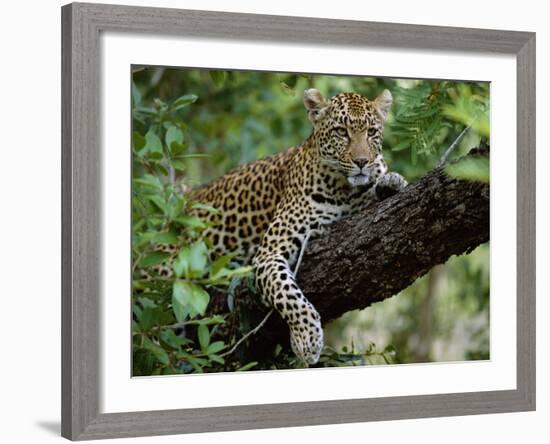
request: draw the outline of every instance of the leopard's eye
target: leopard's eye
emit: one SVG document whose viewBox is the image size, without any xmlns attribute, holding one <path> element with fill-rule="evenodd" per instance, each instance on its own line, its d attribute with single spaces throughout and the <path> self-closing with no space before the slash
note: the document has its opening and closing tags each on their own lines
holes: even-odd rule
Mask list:
<svg viewBox="0 0 550 444">
<path fill-rule="evenodd" d="M 368 137 L 372 137 L 376 135 L 378 131 L 377 128 L 373 127 L 369 127 L 367 131 Z"/>
<path fill-rule="evenodd" d="M 336 127 L 334 130 L 337 135 L 343 138 L 347 138 L 349 137 L 347 129 L 344 127 Z"/>
</svg>

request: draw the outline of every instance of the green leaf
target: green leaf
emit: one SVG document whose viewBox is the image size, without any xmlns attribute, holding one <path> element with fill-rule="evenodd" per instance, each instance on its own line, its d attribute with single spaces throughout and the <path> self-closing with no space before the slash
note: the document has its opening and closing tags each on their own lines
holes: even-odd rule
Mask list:
<svg viewBox="0 0 550 444">
<path fill-rule="evenodd" d="M 180 196 L 172 195 L 167 204 L 166 210 L 168 216 L 170 220 L 175 220 L 181 213 L 183 208 L 184 202 Z"/>
<path fill-rule="evenodd" d="M 203 316 L 210 300 L 209 294 L 201 287 L 195 284 L 182 281 L 175 282 L 173 287 L 172 302 L 176 317 L 180 322 L 185 318 L 184 314 L 188 313 L 193 317 L 197 315 Z"/>
<path fill-rule="evenodd" d="M 170 126 L 166 132 L 165 139 L 166 144 L 170 151 L 171 153 L 172 151 L 172 143 L 178 144 L 182 144 L 184 136 L 183 133 L 178 127 L 174 126 Z"/>
<path fill-rule="evenodd" d="M 184 171 L 187 169 L 187 165 L 185 161 L 185 160 L 174 159 L 170 159 L 169 161 L 171 166 L 177 170 L 180 171 Z"/>
<path fill-rule="evenodd" d="M 183 370 L 177 367 L 169 366 L 168 366 L 161 369 L 161 374 L 164 375 L 169 375 L 180 374 L 184 373 Z"/>
<path fill-rule="evenodd" d="M 202 351 L 206 353 L 210 342 L 210 333 L 208 328 L 205 324 L 201 324 L 198 328 L 198 337 L 200 346 Z"/>
<path fill-rule="evenodd" d="M 142 297 L 138 300 L 141 305 L 133 304 L 133 311 L 138 321 L 140 329 L 143 332 L 149 331 L 159 320 L 159 307 L 151 300 L 148 298 Z"/>
<path fill-rule="evenodd" d="M 174 101 L 172 105 L 173 109 L 178 110 L 179 110 L 195 102 L 198 98 L 199 97 L 193 94 L 189 94 L 180 97 Z"/>
<path fill-rule="evenodd" d="M 166 211 L 166 203 L 164 199 L 164 198 L 159 195 L 150 195 L 146 197 L 163 213 L 167 212 Z"/>
<path fill-rule="evenodd" d="M 133 179 L 133 184 L 142 186 L 147 189 L 142 191 L 147 191 L 155 193 L 159 193 L 163 191 L 163 186 L 159 178 L 150 174 L 146 174 L 141 177 Z"/>
<path fill-rule="evenodd" d="M 208 260 L 208 250 L 206 245 L 204 241 L 199 241 L 191 245 L 189 253 L 189 269 L 191 277 L 199 277 L 203 275 L 206 271 Z"/>
<path fill-rule="evenodd" d="M 246 371 L 254 367 L 259 363 L 255 361 L 248 363 L 245 365 L 237 369 L 236 371 Z"/>
<path fill-rule="evenodd" d="M 219 214 L 220 212 L 221 211 L 213 207 L 202 203 L 196 202 L 191 205 L 191 208 L 196 209 L 200 209 L 204 210 L 213 214 Z"/>
<path fill-rule="evenodd" d="M 146 154 L 149 161 L 156 162 L 160 160 L 164 157 L 163 153 L 160 151 L 151 151 Z"/>
<path fill-rule="evenodd" d="M 392 151 L 401 151 L 405 149 L 410 147 L 410 140 L 405 140 L 401 142 L 392 147 Z"/>
<path fill-rule="evenodd" d="M 187 355 L 186 360 L 190 364 L 191 364 L 197 373 L 202 373 L 204 372 L 202 367 L 208 365 L 209 361 L 203 358 L 199 358 L 195 356 Z"/>
<path fill-rule="evenodd" d="M 148 231 L 141 234 L 137 234 L 136 238 L 133 242 L 134 247 L 139 247 L 147 243 L 151 242 L 155 244 L 170 245 L 177 244 L 179 240 L 177 235 L 171 231 Z"/>
<path fill-rule="evenodd" d="M 137 86 L 133 81 L 132 83 L 132 98 L 133 102 L 132 106 L 135 107 L 139 105 L 140 105 L 142 98 L 141 92 L 139 90 Z"/>
<path fill-rule="evenodd" d="M 155 171 L 159 176 L 163 176 L 167 177 L 169 174 L 168 170 L 161 164 L 159 163 L 154 163 L 152 166 Z"/>
<path fill-rule="evenodd" d="M 227 276 L 232 278 L 235 277 L 244 277 L 251 276 L 252 271 L 253 273 L 254 267 L 252 266 L 242 266 L 244 267 L 239 267 L 228 271 Z"/>
<path fill-rule="evenodd" d="M 151 267 L 159 264 L 163 262 L 170 257 L 170 253 L 155 251 L 144 256 L 142 260 L 140 261 L 140 265 L 145 268 Z"/>
<path fill-rule="evenodd" d="M 190 251 L 189 247 L 185 247 L 180 250 L 176 259 L 173 263 L 173 268 L 175 275 L 179 278 L 183 276 L 189 277 L 190 273 Z"/>
<path fill-rule="evenodd" d="M 220 315 L 214 315 L 214 316 L 206 318 L 199 319 L 186 322 L 190 325 L 199 325 L 203 324 L 206 325 L 221 324 L 225 322 L 224 318 Z"/>
<path fill-rule="evenodd" d="M 223 365 L 225 362 L 224 358 L 216 354 L 210 354 L 209 356 L 210 360 Z"/>
<path fill-rule="evenodd" d="M 132 139 L 133 147 L 136 152 L 140 152 L 144 147 L 146 144 L 146 140 L 139 132 L 135 131 L 134 130 Z"/>
<path fill-rule="evenodd" d="M 454 163 L 446 165 L 445 170 L 448 175 L 456 178 L 471 181 L 475 181 L 485 183 L 489 183 L 490 172 L 489 169 L 489 159 L 485 157 L 466 157 Z"/>
<path fill-rule="evenodd" d="M 233 258 L 235 254 L 227 254 L 217 258 L 211 265 L 210 274 L 210 279 L 214 280 L 218 278 L 223 276 L 223 271 Z"/>
<path fill-rule="evenodd" d="M 151 240 L 156 243 L 160 244 L 169 245 L 174 244 L 178 242 L 178 238 L 176 234 L 172 232 L 157 232 L 153 237 Z"/>
<path fill-rule="evenodd" d="M 213 354 L 217 353 L 223 349 L 225 348 L 225 343 L 222 341 L 217 341 L 212 343 L 208 346 L 208 347 L 206 351 L 207 354 Z"/>
<path fill-rule="evenodd" d="M 160 362 L 165 365 L 168 365 L 170 362 L 169 357 L 165 350 L 161 347 L 153 342 L 145 335 L 143 338 L 143 347 L 150 352 Z"/>
<path fill-rule="evenodd" d="M 144 308 L 148 308 L 153 309 L 157 307 L 157 304 L 153 301 L 150 299 L 146 297 L 140 297 L 138 300 L 138 301 L 143 307 Z"/>
<path fill-rule="evenodd" d="M 162 147 L 162 143 L 160 139 L 154 131 L 150 129 L 146 134 L 145 137 L 146 144 L 143 150 L 148 153 L 157 153 L 162 155 L 163 151 Z"/>
<path fill-rule="evenodd" d="M 172 141 L 169 146 L 170 151 L 172 156 L 179 156 L 187 149 L 188 145 L 185 143 L 174 141 Z"/>
<path fill-rule="evenodd" d="M 187 226 L 188 228 L 201 229 L 199 230 L 205 229 L 207 225 L 198 217 L 194 216 L 183 216 L 185 217 L 181 217 L 177 218 L 177 221 L 182 224 Z"/>
<path fill-rule="evenodd" d="M 175 316 L 178 322 L 183 322 L 189 314 L 189 312 L 186 308 L 185 301 L 186 303 L 186 297 L 183 293 L 188 290 L 181 288 L 181 282 L 176 282 L 173 287 L 172 300 L 172 308 Z"/>
<path fill-rule="evenodd" d="M 160 337 L 164 343 L 177 350 L 183 345 L 189 342 L 189 340 L 180 336 L 177 336 L 172 328 L 168 328 L 161 331 Z"/>
<path fill-rule="evenodd" d="M 251 276 L 253 270 L 253 266 L 246 266 L 233 269 L 223 268 L 218 271 L 215 275 L 211 275 L 210 278 L 213 284 L 217 284 L 230 285 L 234 282 L 234 278 L 240 278 L 244 277 Z M 229 291 L 228 294 L 232 294 Z"/>
<path fill-rule="evenodd" d="M 224 84 L 226 77 L 226 73 L 225 71 L 215 70 L 211 70 L 209 73 L 216 87 L 220 87 Z"/>
<path fill-rule="evenodd" d="M 192 287 L 192 296 L 189 302 L 193 309 L 197 314 L 202 316 L 204 315 L 209 302 L 210 298 L 209 294 L 201 287 L 197 285 L 193 284 Z"/>
<path fill-rule="evenodd" d="M 157 110 L 155 108 L 151 107 L 148 107 L 139 106 L 135 107 L 135 111 L 139 113 L 144 114 L 151 116 L 153 116 L 157 114 Z"/>
<path fill-rule="evenodd" d="M 134 347 L 133 360 L 133 374 L 136 376 L 149 376 L 153 373 L 156 360 L 154 356 L 149 352 L 143 348 Z"/>
<path fill-rule="evenodd" d="M 133 314 L 135 315 L 138 320 L 141 318 L 142 314 L 142 309 L 137 304 L 133 304 L 132 307 Z"/>
</svg>

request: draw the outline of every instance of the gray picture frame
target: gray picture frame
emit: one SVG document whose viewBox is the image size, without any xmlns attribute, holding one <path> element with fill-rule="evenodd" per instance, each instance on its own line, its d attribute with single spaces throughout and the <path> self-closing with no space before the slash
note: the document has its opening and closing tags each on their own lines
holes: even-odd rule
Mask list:
<svg viewBox="0 0 550 444">
<path fill-rule="evenodd" d="M 236 430 L 400 419 L 535 410 L 535 33 L 276 16 L 75 3 L 62 7 L 62 436 L 74 440 Z M 513 55 L 517 61 L 517 388 L 513 390 L 276 404 L 117 413 L 99 412 L 100 261 L 101 255 L 100 196 L 102 163 L 100 157 L 100 33 L 105 31 L 289 42 L 348 47 L 370 46 Z"/>
</svg>

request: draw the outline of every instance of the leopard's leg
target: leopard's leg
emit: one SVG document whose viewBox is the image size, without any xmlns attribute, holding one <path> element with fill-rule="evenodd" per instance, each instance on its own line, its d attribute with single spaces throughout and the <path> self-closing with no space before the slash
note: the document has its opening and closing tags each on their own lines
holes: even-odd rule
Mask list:
<svg viewBox="0 0 550 444">
<path fill-rule="evenodd" d="M 396 194 L 408 185 L 408 183 L 405 178 L 396 172 L 388 172 L 378 177 L 378 178 L 374 184 L 368 185 L 365 191 L 359 189 L 350 196 L 350 201 L 351 213 L 354 214 L 369 207 L 374 204 Z"/>
<path fill-rule="evenodd" d="M 271 223 L 253 260 L 256 274 L 256 285 L 262 297 L 263 302 L 278 311 L 281 316 L 289 326 L 291 347 L 296 356 L 304 362 L 312 365 L 318 361 L 323 345 L 323 333 L 320 316 L 298 286 L 292 268 L 296 262 L 309 232 L 304 224 L 299 230 L 293 229 L 296 225 L 292 225 L 277 216 Z"/>
<path fill-rule="evenodd" d="M 389 172 L 379 177 L 374 187 L 374 192 L 378 200 L 383 200 L 396 194 L 408 185 L 406 179 L 397 172 Z"/>
</svg>

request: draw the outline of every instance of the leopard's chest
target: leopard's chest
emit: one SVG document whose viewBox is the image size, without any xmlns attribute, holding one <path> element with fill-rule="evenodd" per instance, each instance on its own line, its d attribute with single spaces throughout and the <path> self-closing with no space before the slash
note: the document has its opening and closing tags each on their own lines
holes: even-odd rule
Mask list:
<svg viewBox="0 0 550 444">
<path fill-rule="evenodd" d="M 325 180 L 317 181 L 317 186 L 312 189 L 308 194 L 304 196 L 304 200 L 308 203 L 309 211 L 311 215 L 309 219 L 311 225 L 326 225 L 334 223 L 344 217 L 355 213 L 369 201 L 372 196 L 374 183 L 369 183 L 363 186 L 351 187 L 342 175 L 334 175 L 330 177 L 325 176 Z"/>
<path fill-rule="evenodd" d="M 307 196 L 308 204 L 311 215 L 310 219 L 313 225 L 325 225 L 333 223 L 339 220 L 349 214 L 352 208 L 351 201 L 348 195 L 340 191 L 336 193 L 332 190 L 321 189 L 314 192 Z"/>
</svg>

